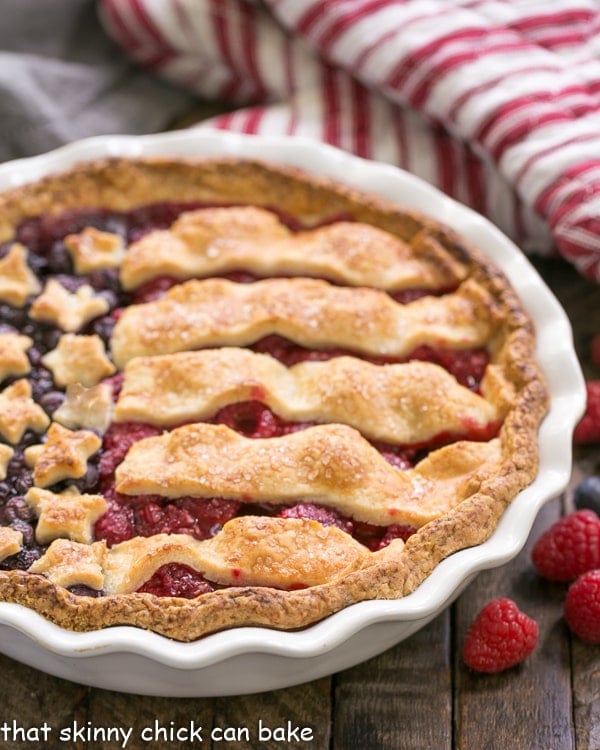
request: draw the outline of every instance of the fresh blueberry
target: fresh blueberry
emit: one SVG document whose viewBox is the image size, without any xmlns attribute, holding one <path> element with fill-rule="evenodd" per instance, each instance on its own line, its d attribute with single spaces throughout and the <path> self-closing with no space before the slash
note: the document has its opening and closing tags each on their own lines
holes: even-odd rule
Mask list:
<svg viewBox="0 0 600 750">
<path fill-rule="evenodd" d="M 73 266 L 71 258 L 62 241 L 55 241 L 52 245 L 47 257 L 48 267 L 51 272 L 57 274 L 72 274 Z"/>
<path fill-rule="evenodd" d="M 575 488 L 574 495 L 574 502 L 577 510 L 589 509 L 595 511 L 600 517 L 600 476 L 593 475 L 586 478 Z"/>
<path fill-rule="evenodd" d="M 61 406 L 65 399 L 65 395 L 63 392 L 55 390 L 51 390 L 42 395 L 39 401 L 40 406 L 44 409 L 49 416 L 52 416 L 57 409 Z"/>
<path fill-rule="evenodd" d="M 16 308 L 6 304 L 0 304 L 0 319 L 4 324 L 8 324 L 21 331 L 28 319 L 27 311 L 23 308 Z"/>
</svg>

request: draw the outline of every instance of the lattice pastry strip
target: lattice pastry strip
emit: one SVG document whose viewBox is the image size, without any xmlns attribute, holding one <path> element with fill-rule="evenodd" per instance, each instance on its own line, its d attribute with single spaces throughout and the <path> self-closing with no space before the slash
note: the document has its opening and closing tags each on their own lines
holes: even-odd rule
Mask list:
<svg viewBox="0 0 600 750">
<path fill-rule="evenodd" d="M 173 287 L 159 300 L 127 308 L 116 323 L 111 340 L 113 360 L 120 370 L 134 356 L 150 356 L 206 347 L 248 345 L 267 335 L 278 334 L 308 348 L 342 347 L 373 355 L 405 356 L 422 344 L 447 347 L 483 346 L 488 340 L 493 326 L 495 308 L 491 295 L 473 280 L 465 281 L 455 293 L 438 298 L 429 296 L 405 305 L 396 303 L 385 292 L 369 288 L 337 287 L 324 281 L 299 278 L 295 279 L 269 279 L 249 284 L 238 284 L 222 279 L 192 280 Z"/>
<path fill-rule="evenodd" d="M 322 277 L 344 284 L 394 290 L 412 287 L 438 289 L 457 284 L 465 277 L 465 268 L 430 238 L 428 242 L 418 242 L 411 246 L 389 233 L 370 225 L 356 222 L 339 222 L 315 229 L 293 233 L 284 226 L 273 213 L 257 207 L 232 207 L 203 209 L 183 214 L 169 229 L 151 232 L 131 245 L 122 265 L 121 281 L 125 289 L 132 289 L 157 276 L 171 276 L 181 280 L 197 277 L 213 276 L 239 269 L 249 270 L 259 276 L 284 275 Z"/>
<path fill-rule="evenodd" d="M 419 527 L 450 510 L 477 489 L 479 472 L 489 472 L 501 459 L 498 439 L 481 443 L 465 441 L 454 443 L 432 453 L 412 469 L 403 471 L 392 466 L 355 429 L 342 425 L 321 425 L 281 437 L 256 440 L 245 438 L 227 427 L 199 423 L 181 427 L 157 437 L 146 438 L 134 444 L 116 470 L 116 490 L 127 495 L 155 494 L 171 498 L 186 496 L 207 497 L 225 497 L 284 505 L 308 499 L 319 504 L 331 507 L 356 520 L 384 526 L 399 522 Z"/>
<path fill-rule="evenodd" d="M 247 400 L 260 400 L 287 421 L 339 422 L 351 425 L 370 438 L 398 444 L 413 444 L 427 441 L 443 432 L 460 435 L 476 429 L 482 429 L 501 417 L 494 405 L 462 386 L 443 368 L 433 363 L 416 361 L 403 364 L 378 366 L 352 357 L 339 357 L 323 362 L 303 362 L 288 369 L 272 357 L 236 347 L 132 359 L 126 367 L 124 383 L 115 410 L 116 421 L 141 421 L 160 426 L 170 426 L 209 418 L 225 405 Z M 425 409 L 422 396 L 423 384 L 427 384 L 429 399 Z"/>
<path fill-rule="evenodd" d="M 362 568 L 377 558 L 383 558 L 400 549 L 404 542 L 396 539 L 388 549 L 373 553 L 335 526 L 324 526 L 313 520 L 245 516 L 230 520 L 217 535 L 202 542 L 183 534 L 160 534 L 150 537 L 136 537 L 108 549 L 99 542 L 90 547 L 59 539 L 51 544 L 46 554 L 30 567 L 30 571 L 43 573 L 56 582 L 68 580 L 70 585 L 90 582 L 89 567 L 97 573 L 93 588 L 102 589 L 107 594 L 130 593 L 137 590 L 162 566 L 172 563 L 184 564 L 200 572 L 209 580 L 218 584 L 242 586 L 269 586 L 285 589 L 300 588 L 332 582 Z"/>
</svg>

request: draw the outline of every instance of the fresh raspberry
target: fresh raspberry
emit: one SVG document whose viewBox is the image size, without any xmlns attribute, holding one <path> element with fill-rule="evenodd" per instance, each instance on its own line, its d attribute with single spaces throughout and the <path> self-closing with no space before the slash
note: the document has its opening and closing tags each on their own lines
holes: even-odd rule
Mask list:
<svg viewBox="0 0 600 750">
<path fill-rule="evenodd" d="M 600 644 L 600 569 L 589 571 L 578 578 L 569 588 L 564 606 L 565 618 L 570 630 L 583 641 L 593 644 Z"/>
<path fill-rule="evenodd" d="M 574 444 L 587 444 L 600 442 L 600 380 L 586 382 L 587 403 L 586 410 L 583 416 L 575 428 L 573 438 Z"/>
<path fill-rule="evenodd" d="M 503 671 L 523 661 L 536 647 L 538 636 L 538 625 L 534 620 L 519 610 L 516 604 L 508 598 L 498 598 L 488 603 L 479 613 L 469 628 L 463 646 L 462 655 L 467 666 L 479 672 L 492 673 Z"/>
<path fill-rule="evenodd" d="M 581 510 L 564 517 L 555 523 L 543 534 L 539 537 L 532 550 L 532 561 L 538 573 L 547 580 L 559 582 L 573 581 L 579 575 L 589 570 L 600 567 L 600 519 L 592 510 Z"/>
</svg>

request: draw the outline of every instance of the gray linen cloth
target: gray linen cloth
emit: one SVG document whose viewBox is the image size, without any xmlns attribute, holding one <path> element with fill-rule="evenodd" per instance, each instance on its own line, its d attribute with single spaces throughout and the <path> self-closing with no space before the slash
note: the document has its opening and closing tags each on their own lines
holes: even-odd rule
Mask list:
<svg viewBox="0 0 600 750">
<path fill-rule="evenodd" d="M 160 131 L 168 127 L 178 115 L 188 108 L 192 100 L 189 95 L 156 79 L 130 62 L 104 32 L 98 19 L 95 0 L 0 0 L 0 161 L 36 154 L 80 138 L 94 135 L 123 133 L 138 134 Z"/>
</svg>

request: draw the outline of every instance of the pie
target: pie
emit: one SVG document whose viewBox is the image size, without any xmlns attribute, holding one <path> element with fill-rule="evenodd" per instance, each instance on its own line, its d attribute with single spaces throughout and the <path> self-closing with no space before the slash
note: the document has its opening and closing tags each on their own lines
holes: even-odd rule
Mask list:
<svg viewBox="0 0 600 750">
<path fill-rule="evenodd" d="M 538 429 L 548 407 L 547 389 L 536 362 L 534 326 L 502 271 L 480 250 L 437 221 L 302 171 L 244 159 L 108 159 L 82 164 L 0 195 L 0 600 L 25 605 L 68 630 L 90 630 L 128 624 L 186 642 L 234 626 L 301 629 L 361 600 L 400 598 L 415 590 L 444 558 L 489 538 L 510 501 L 535 478 L 538 468 Z"/>
</svg>

